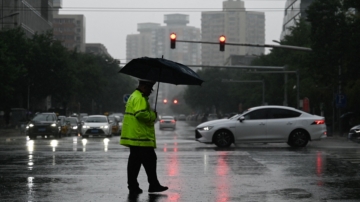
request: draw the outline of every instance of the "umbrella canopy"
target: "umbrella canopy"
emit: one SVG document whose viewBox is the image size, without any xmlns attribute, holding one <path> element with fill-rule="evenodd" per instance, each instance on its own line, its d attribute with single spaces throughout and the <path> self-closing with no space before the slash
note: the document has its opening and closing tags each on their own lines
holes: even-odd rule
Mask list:
<svg viewBox="0 0 360 202">
<path fill-rule="evenodd" d="M 132 60 L 123 67 L 119 72 L 125 74 L 133 76 L 140 79 L 150 80 L 158 82 L 158 86 L 156 95 L 155 108 L 156 112 L 156 105 L 158 96 L 159 86 L 160 82 L 178 85 L 201 85 L 203 81 L 194 71 L 187 66 L 173 61 L 160 58 L 156 58 L 143 57 L 137 58 Z"/>
<path fill-rule="evenodd" d="M 203 81 L 194 71 L 187 66 L 173 61 L 160 58 L 155 58 L 144 57 L 138 58 L 132 60 L 123 67 L 119 72 L 133 76 L 140 79 L 152 80 L 154 81 L 173 84 L 178 85 L 201 85 Z"/>
</svg>

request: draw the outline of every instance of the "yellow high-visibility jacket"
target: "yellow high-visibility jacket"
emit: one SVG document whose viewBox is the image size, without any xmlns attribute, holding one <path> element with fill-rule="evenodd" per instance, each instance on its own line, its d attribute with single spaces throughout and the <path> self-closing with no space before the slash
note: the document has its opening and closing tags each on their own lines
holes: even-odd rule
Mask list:
<svg viewBox="0 0 360 202">
<path fill-rule="evenodd" d="M 126 104 L 126 108 L 123 121 L 121 135 L 120 144 L 126 146 L 131 146 L 152 147 L 156 148 L 156 141 L 154 124 L 157 117 L 155 112 L 151 110 L 150 105 L 148 101 L 148 97 L 144 97 L 139 90 L 135 90 L 131 95 L 128 100 Z"/>
</svg>

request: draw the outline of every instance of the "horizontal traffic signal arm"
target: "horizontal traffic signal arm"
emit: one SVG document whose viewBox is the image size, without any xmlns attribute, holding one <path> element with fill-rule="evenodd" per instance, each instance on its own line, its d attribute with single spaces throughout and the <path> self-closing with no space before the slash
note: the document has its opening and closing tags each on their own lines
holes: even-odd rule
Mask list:
<svg viewBox="0 0 360 202">
<path fill-rule="evenodd" d="M 280 45 L 262 44 L 257 44 L 239 43 L 231 43 L 225 42 L 225 45 L 242 46 L 260 47 L 261 47 L 280 48 L 296 50 L 305 51 L 312 51 L 312 49 L 310 48 L 294 46 L 284 45 Z M 180 40 L 176 39 L 176 42 L 196 43 L 209 44 L 214 44 L 219 45 L 219 41 L 215 42 L 200 41 L 196 41 Z"/>
</svg>

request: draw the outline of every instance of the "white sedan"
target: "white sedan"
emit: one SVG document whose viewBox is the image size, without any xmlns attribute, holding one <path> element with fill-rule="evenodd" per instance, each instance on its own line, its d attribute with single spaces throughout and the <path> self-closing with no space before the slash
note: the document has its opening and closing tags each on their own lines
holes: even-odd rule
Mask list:
<svg viewBox="0 0 360 202">
<path fill-rule="evenodd" d="M 94 136 L 101 136 L 112 137 L 112 124 L 108 117 L 104 115 L 91 115 L 86 118 L 81 129 L 81 135 L 83 138 L 88 137 L 91 135 Z"/>
<path fill-rule="evenodd" d="M 233 143 L 282 143 L 284 142 L 293 147 L 304 147 L 307 145 L 308 141 L 319 140 L 327 136 L 325 121 L 324 117 L 310 114 L 294 108 L 282 106 L 260 106 L 258 107 L 251 108 L 240 114 L 236 115 L 228 119 L 222 119 L 210 121 L 202 123 L 196 127 L 195 134 L 196 140 L 203 143 L 213 143 L 219 147 L 228 147 Z"/>
</svg>

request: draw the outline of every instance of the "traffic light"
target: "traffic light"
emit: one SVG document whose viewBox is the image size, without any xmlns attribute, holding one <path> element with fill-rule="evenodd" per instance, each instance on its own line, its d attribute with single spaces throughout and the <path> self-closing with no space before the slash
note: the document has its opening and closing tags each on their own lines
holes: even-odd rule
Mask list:
<svg viewBox="0 0 360 202">
<path fill-rule="evenodd" d="M 176 99 L 174 99 L 173 102 L 174 104 L 178 104 L 178 100 Z"/>
<path fill-rule="evenodd" d="M 175 49 L 176 45 L 176 34 L 175 33 L 171 33 L 170 36 L 170 45 L 171 49 Z"/>
<path fill-rule="evenodd" d="M 219 37 L 220 51 L 224 51 L 225 49 L 225 45 L 226 37 L 223 35 L 222 35 Z"/>
<path fill-rule="evenodd" d="M 164 99 L 163 102 L 165 104 L 169 101 L 166 99 Z"/>
</svg>

